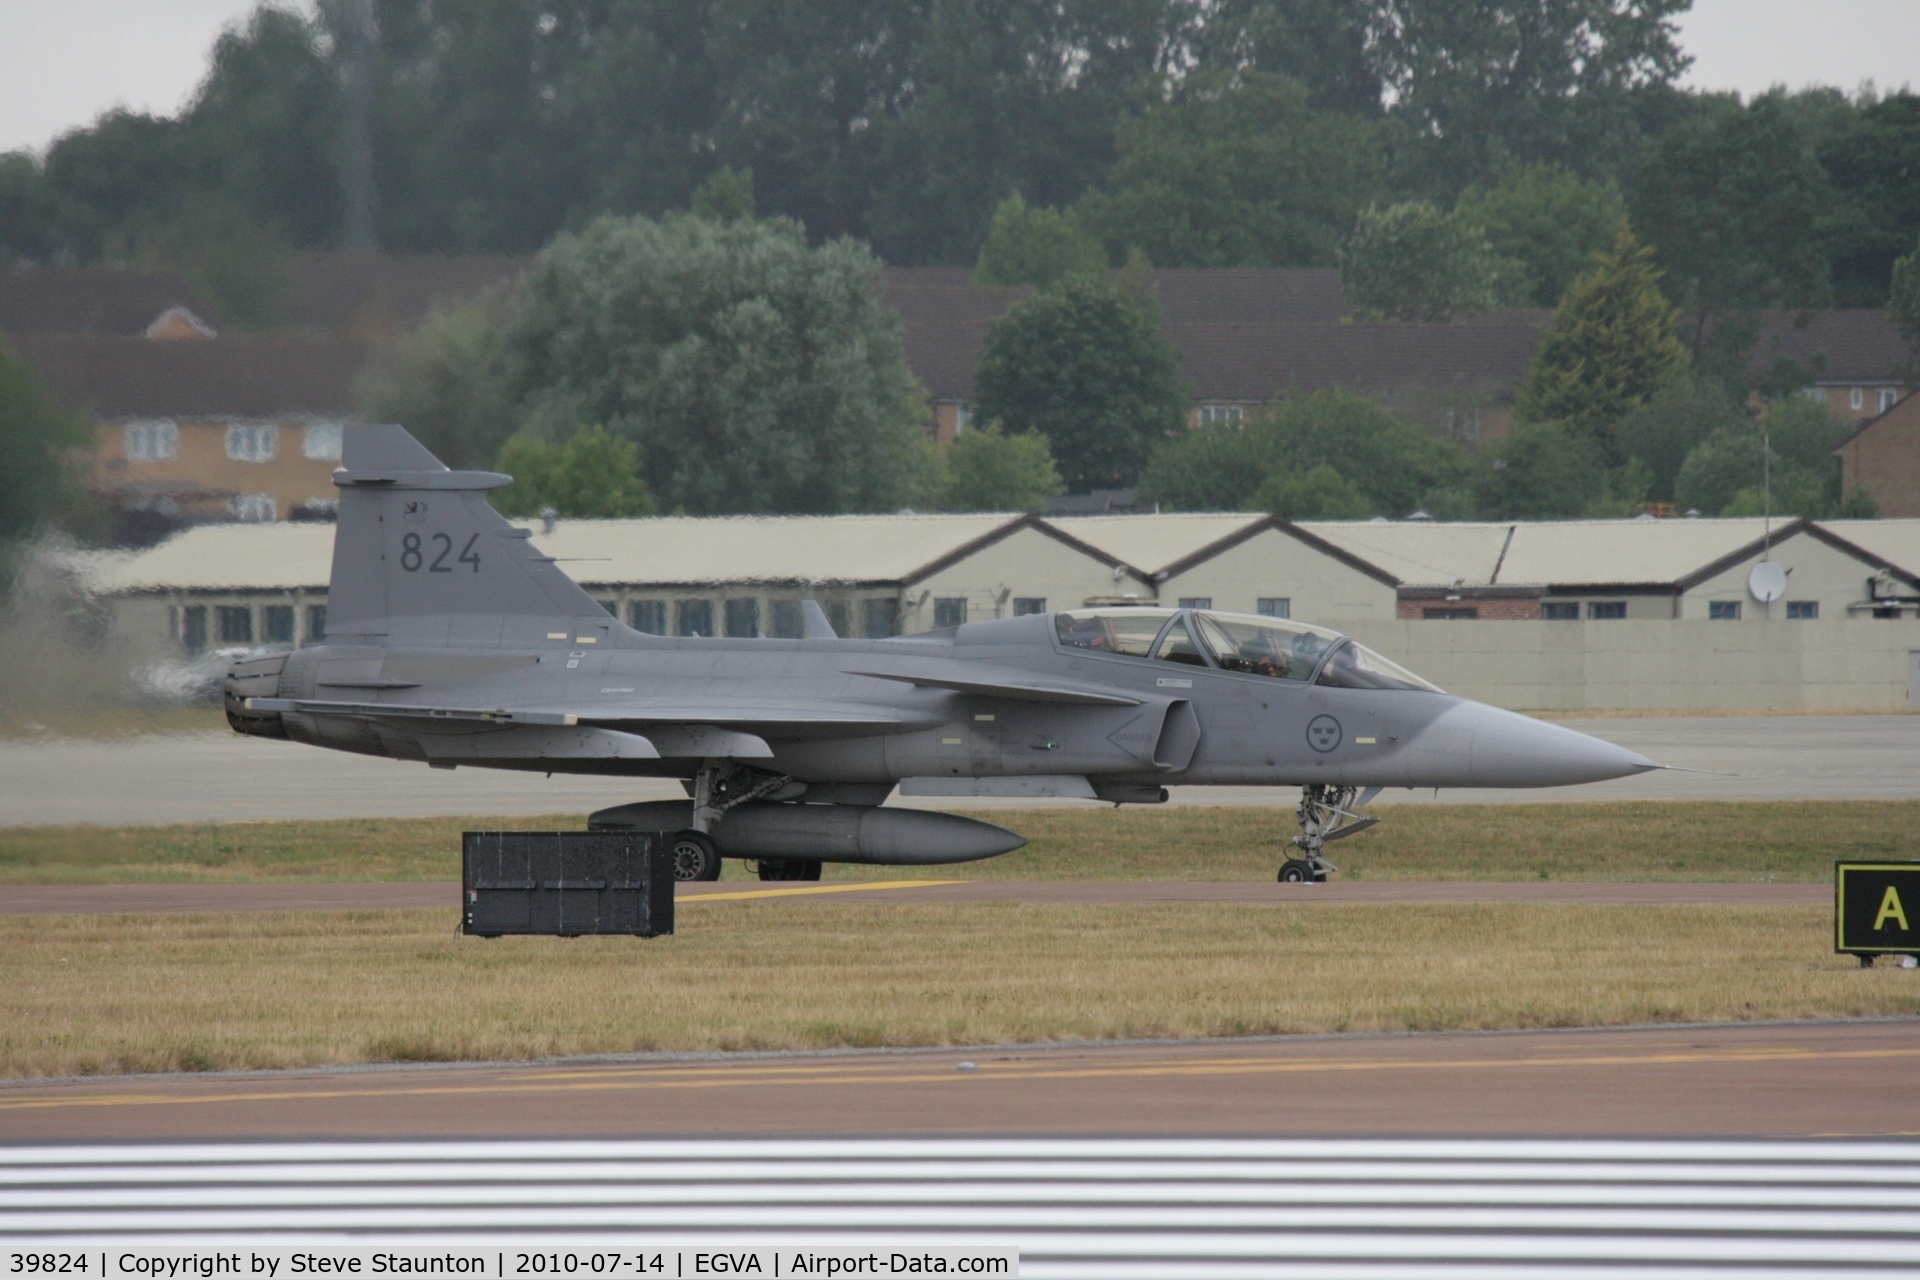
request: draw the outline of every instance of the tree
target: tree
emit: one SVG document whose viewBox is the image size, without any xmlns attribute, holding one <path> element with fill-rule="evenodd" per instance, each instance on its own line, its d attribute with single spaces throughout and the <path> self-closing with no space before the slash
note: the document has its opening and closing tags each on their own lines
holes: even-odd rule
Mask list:
<svg viewBox="0 0 1920 1280">
<path fill-rule="evenodd" d="M 1610 495 L 1607 484 L 1608 468 L 1599 448 L 1590 438 L 1554 421 L 1521 421 L 1516 421 L 1507 435 L 1496 445 L 1478 486 L 1480 506 L 1485 514 L 1496 519 L 1551 519 L 1581 516 L 1606 503 Z"/>
<path fill-rule="evenodd" d="M 1516 265 L 1513 301 L 1537 307 L 1555 307 L 1576 277 L 1590 268 L 1594 258 L 1612 246 L 1626 213 L 1619 193 L 1606 184 L 1587 181 L 1556 165 L 1532 165 L 1509 171 L 1493 187 L 1468 187 L 1456 205 L 1456 215 L 1482 232 L 1495 255 Z"/>
<path fill-rule="evenodd" d="M 1372 504 L 1356 485 L 1324 461 L 1302 472 L 1285 468 L 1274 471 L 1259 488 L 1252 500 L 1253 506 L 1289 520 L 1334 520 L 1365 519 L 1373 513 Z"/>
<path fill-rule="evenodd" d="M 480 468 L 488 466 L 525 416 L 511 392 L 505 331 L 515 299 L 500 291 L 461 307 L 436 310 L 412 332 L 377 352 L 355 387 L 355 405 L 368 420 L 401 423 L 434 453 L 453 467 Z"/>
<path fill-rule="evenodd" d="M 1904 91 L 1839 114 L 1839 126 L 1813 144 L 1840 206 L 1828 238 L 1837 305 L 1850 308 L 1884 304 L 1894 260 L 1920 240 L 1920 95 Z"/>
<path fill-rule="evenodd" d="M 811 249 L 800 226 L 785 220 L 718 222 L 675 214 L 662 221 L 604 218 L 546 248 L 513 298 L 503 335 L 509 402 L 534 434 L 560 434 L 583 422 L 597 422 L 639 446 L 649 487 L 666 507 L 698 514 L 749 512 L 825 513 L 898 509 L 905 501 L 926 412 L 902 355 L 897 321 L 880 302 L 879 264 L 865 248 L 844 239 Z"/>
<path fill-rule="evenodd" d="M 1335 263 L 1336 246 L 1376 184 L 1381 150 L 1376 125 L 1312 109 L 1306 88 L 1298 82 L 1255 72 L 1192 75 L 1135 114 L 1121 116 L 1115 127 L 1116 162 L 1103 190 L 1086 195 L 1075 209 L 1116 258 L 1137 247 L 1161 267 L 1323 266 Z"/>
<path fill-rule="evenodd" d="M 691 212 L 710 221 L 733 222 L 751 219 L 754 215 L 753 179 L 751 169 L 735 170 L 730 167 L 722 167 L 705 179 L 692 195 Z"/>
<path fill-rule="evenodd" d="M 60 218 L 55 198 L 35 157 L 29 152 L 17 151 L 0 154 L 0 270 L 11 269 L 16 263 L 48 261 L 55 257 L 60 247 Z"/>
<path fill-rule="evenodd" d="M 1777 94 L 1759 97 L 1745 108 L 1726 101 L 1664 133 L 1633 180 L 1632 224 L 1654 249 L 1671 297 L 1689 317 L 1687 341 L 1695 356 L 1733 381 L 1745 375 L 1744 327 L 1720 323 L 1731 315 L 1769 308 L 1817 307 L 1828 298 L 1828 275 L 1819 229 L 1831 196 L 1822 173 Z M 1722 342 L 1708 348 L 1718 329 Z"/>
<path fill-rule="evenodd" d="M 494 502 L 503 515 L 522 517 L 542 515 L 547 510 L 566 518 L 619 518 L 652 515 L 657 508 L 640 474 L 638 449 L 629 441 L 610 435 L 604 428 L 594 424 L 575 433 L 562 443 L 515 435 L 501 449 L 494 469 L 513 476 L 514 483 L 500 491 Z"/>
<path fill-rule="evenodd" d="M 1794 396 L 1771 405 L 1759 423 L 1720 428 L 1689 452 L 1674 482 L 1677 503 L 1714 515 L 1758 515 L 1765 509 L 1765 484 L 1770 474 L 1773 512 L 1822 518 L 1842 512 L 1840 464 L 1831 452 L 1850 431 L 1850 424 L 1832 414 L 1824 402 Z"/>
<path fill-rule="evenodd" d="M 1408 424 L 1371 397 L 1335 388 L 1284 398 L 1241 428 L 1227 423 L 1198 427 L 1159 449 L 1142 481 L 1143 495 L 1171 510 L 1274 510 L 1331 519 L 1370 514 L 1403 515 L 1437 504 L 1458 515 L 1458 504 L 1446 495 L 1469 482 L 1470 465 L 1466 451 Z M 1340 484 L 1324 488 L 1323 466 L 1340 478 Z"/>
<path fill-rule="evenodd" d="M 84 514 L 86 503 L 71 461 L 74 451 L 86 448 L 91 440 L 84 423 L 58 409 L 27 365 L 0 343 L 0 555 L 8 545 L 30 537 L 49 526 Z M 5 565 L 0 563 L 0 582 L 5 580 Z"/>
<path fill-rule="evenodd" d="M 295 249 L 285 239 L 252 220 L 242 208 L 209 192 L 195 191 L 178 200 L 172 216 L 159 221 L 137 212 L 109 239 L 106 256 L 141 266 L 176 269 L 198 286 L 214 304 L 221 322 L 241 330 L 264 328 L 282 322 L 292 287 L 291 264 Z"/>
<path fill-rule="evenodd" d="M 996 424 L 963 432 L 940 453 L 926 484 L 926 502 L 932 509 L 955 512 L 990 511 L 1039 511 L 1048 498 L 1065 490 L 1045 436 L 1036 433 L 1007 434 Z"/>
<path fill-rule="evenodd" d="M 1914 350 L 1916 360 L 1920 362 L 1920 243 L 1913 250 L 1896 261 L 1892 270 L 1887 310 L 1902 335 Z"/>
<path fill-rule="evenodd" d="M 1676 378 L 1660 387 L 1647 400 L 1621 418 L 1614 431 L 1620 452 L 1646 469 L 1649 500 L 1673 501 L 1675 478 L 1690 451 L 1717 431 L 1750 426 L 1750 416 L 1741 403 L 1716 380 L 1689 376 Z"/>
<path fill-rule="evenodd" d="M 1661 295 L 1650 252 L 1623 225 L 1611 250 L 1569 288 L 1543 338 L 1514 403 L 1515 417 L 1535 421 L 1558 421 L 1594 442 L 1609 467 L 1617 468 L 1626 461 L 1615 432 L 1620 419 L 1687 367 L 1688 353 L 1675 334 L 1676 317 L 1672 305 Z"/>
<path fill-rule="evenodd" d="M 1028 206 L 1017 191 L 995 209 L 986 241 L 979 254 L 973 277 L 974 284 L 1007 286 L 1029 284 L 1046 288 L 1070 276 L 1102 276 L 1107 262 L 1099 242 L 1085 232 L 1072 217 L 1050 209 Z"/>
<path fill-rule="evenodd" d="M 1371 54 L 1393 102 L 1390 112 L 1408 139 L 1402 164 L 1412 185 L 1449 198 L 1470 183 L 1490 180 L 1507 163 L 1555 162 L 1588 174 L 1604 173 L 1630 154 L 1638 135 L 1634 109 L 1641 94 L 1670 84 L 1689 63 L 1676 44 L 1675 18 L 1691 0 L 1379 0 L 1368 32 Z"/>
<path fill-rule="evenodd" d="M 1445 214 L 1425 200 L 1363 210 L 1340 256 L 1341 280 L 1350 300 L 1356 304 L 1363 318 L 1392 321 L 1443 321 L 1493 308 L 1499 300 L 1500 264 L 1479 227 L 1456 215 Z"/>
<path fill-rule="evenodd" d="M 1156 307 L 1149 298 L 1095 279 L 1069 278 L 1055 287 L 1009 309 L 988 328 L 975 380 L 974 407 L 980 417 L 1001 422 L 1008 432 L 1039 432 L 1048 438 L 1065 484 L 1074 492 L 1133 484 L 1155 445 L 1183 429 L 1188 395 L 1179 378 L 1180 353 L 1160 331 Z"/>
</svg>

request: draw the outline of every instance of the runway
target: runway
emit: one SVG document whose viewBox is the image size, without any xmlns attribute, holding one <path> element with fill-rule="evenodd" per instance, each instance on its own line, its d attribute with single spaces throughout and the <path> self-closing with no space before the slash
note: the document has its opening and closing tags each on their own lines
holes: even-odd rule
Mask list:
<svg viewBox="0 0 1920 1280">
<path fill-rule="evenodd" d="M 823 901 L 851 906 L 909 902 L 1146 905 L 1198 904 L 1300 906 L 1402 903 L 1447 904 L 1520 903 L 1592 905 L 1826 905 L 1834 890 L 1825 884 L 1625 882 L 1332 882 L 1315 885 L 1286 885 L 1270 882 L 902 880 L 874 882 L 828 881 L 801 886 L 739 881 L 675 884 L 677 905 L 742 901 Z M 461 886 L 456 882 L 398 883 L 39 885 L 10 885 L 0 889 L 0 916 L 15 915 L 459 908 Z"/>
<path fill-rule="evenodd" d="M 551 1063 L 397 1067 L 20 1082 L 0 1086 L 0 1142 L 429 1137 L 1064 1135 L 1843 1136 L 1920 1136 L 1920 1019 L 1495 1033 L 1267 1037 L 1230 1040 L 614 1059 Z"/>
<path fill-rule="evenodd" d="M 317 1244 L 583 1248 L 596 1243 L 651 1250 L 701 1245 L 877 1250 L 1017 1246 L 1025 1280 L 1225 1280 L 1229 1277 L 1700 1276 L 1702 1267 L 1752 1277 L 1860 1274 L 1920 1268 L 1920 1144 L 1792 1142 L 1101 1140 L 1005 1140 L 576 1142 L 26 1147 L 0 1152 L 0 1241 L 15 1246 L 75 1240 L 109 1251 Z"/>
<path fill-rule="evenodd" d="M 121 825 L 278 819 L 576 813 L 623 802 L 683 796 L 677 783 L 652 779 L 608 779 L 473 769 L 445 770 L 274 741 L 213 733 L 114 740 L 0 740 L 0 826 L 79 824 Z M 1441 803 L 1517 803 L 1652 799 L 1920 799 L 1920 715 L 1849 716 L 1701 717 L 1568 720 L 1561 722 L 1671 765 L 1738 775 L 1666 772 L 1580 787 L 1519 791 L 1452 791 L 1439 794 Z M 1287 788 L 1174 788 L 1174 804 L 1294 804 L 1297 793 Z M 942 808 L 1093 804 L 1087 801 L 960 801 L 944 799 L 908 802 Z M 1379 803 L 1433 802 L 1432 792 L 1388 791 Z"/>
</svg>

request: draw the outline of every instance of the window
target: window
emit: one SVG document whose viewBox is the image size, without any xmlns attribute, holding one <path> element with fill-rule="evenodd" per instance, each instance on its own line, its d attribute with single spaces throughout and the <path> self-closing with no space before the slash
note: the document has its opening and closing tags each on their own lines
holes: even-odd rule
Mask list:
<svg viewBox="0 0 1920 1280">
<path fill-rule="evenodd" d="M 268 462 L 274 458 L 277 444 L 277 428 L 271 424 L 231 425 L 226 430 L 226 451 L 229 458 L 236 461 L 253 462 Z"/>
<path fill-rule="evenodd" d="M 619 609 L 617 600 L 596 599 L 596 603 L 604 610 L 607 615 L 617 620 L 619 616 Z"/>
<path fill-rule="evenodd" d="M 183 646 L 189 653 L 196 653 L 206 649 L 208 637 L 208 622 L 206 605 L 190 605 L 182 609 L 181 624 L 181 638 Z"/>
<path fill-rule="evenodd" d="M 970 405 L 955 405 L 955 435 L 963 433 L 971 427 L 973 411 Z"/>
<path fill-rule="evenodd" d="M 1819 616 L 1819 601 L 1788 601 L 1786 607 L 1786 617 L 1791 620 L 1817 620 Z"/>
<path fill-rule="evenodd" d="M 1210 609 L 1214 606 L 1211 597 L 1182 597 L 1178 599 L 1179 607 L 1185 609 Z"/>
<path fill-rule="evenodd" d="M 1289 597 L 1262 597 L 1257 600 L 1257 613 L 1262 616 L 1285 619 L 1290 617 L 1291 602 Z"/>
<path fill-rule="evenodd" d="M 1047 600 L 1043 597 L 1015 597 L 1012 602 L 1013 616 L 1026 616 L 1047 613 Z"/>
<path fill-rule="evenodd" d="M 1898 391 L 1893 388 L 1883 388 L 1878 391 L 1877 398 L 1877 411 L 1883 413 L 1892 407 L 1898 398 Z"/>
<path fill-rule="evenodd" d="M 967 599 L 963 597 L 945 597 L 934 599 L 934 628 L 958 627 L 967 621 Z"/>
<path fill-rule="evenodd" d="M 776 638 L 791 639 L 804 638 L 805 624 L 802 602 L 794 599 L 775 599 L 770 602 L 770 634 Z"/>
<path fill-rule="evenodd" d="M 310 644 L 323 642 L 326 637 L 327 609 L 326 605 L 310 605 L 307 609 L 307 632 L 306 641 Z"/>
<path fill-rule="evenodd" d="M 650 634 L 667 635 L 667 610 L 665 601 L 655 600 L 637 600 L 628 603 L 628 622 L 631 629 Z"/>
<path fill-rule="evenodd" d="M 724 634 L 730 638 L 759 638 L 759 600 L 751 598 L 743 599 L 729 599 L 724 602 Z"/>
<path fill-rule="evenodd" d="M 1440 606 L 1423 608 L 1423 620 L 1478 620 L 1477 606 Z"/>
<path fill-rule="evenodd" d="M 1542 620 L 1573 621 L 1580 619 L 1580 604 L 1575 601 L 1550 601 L 1540 604 Z"/>
<path fill-rule="evenodd" d="M 1218 665 L 1227 670 L 1298 682 L 1307 680 L 1321 657 L 1341 639 L 1336 633 L 1273 619 L 1199 612 L 1192 615 L 1200 635 Z"/>
<path fill-rule="evenodd" d="M 1594 601 L 1588 603 L 1587 616 L 1589 620 L 1622 620 L 1626 618 L 1626 603 L 1622 601 Z"/>
<path fill-rule="evenodd" d="M 1816 403 L 1826 403 L 1827 397 L 1825 389 L 1818 386 L 1808 386 L 1800 390 L 1799 395 L 1803 398 Z"/>
<path fill-rule="evenodd" d="M 176 424 L 168 419 L 129 421 L 125 427 L 125 453 L 130 460 L 143 461 L 170 459 L 177 457 L 178 430 Z"/>
<path fill-rule="evenodd" d="M 1198 420 L 1201 425 L 1240 425 L 1243 420 L 1243 408 L 1239 405 L 1205 405 L 1198 410 Z"/>
<path fill-rule="evenodd" d="M 888 637 L 898 633 L 899 602 L 896 597 L 864 598 L 861 603 L 864 635 L 874 638 Z"/>
<path fill-rule="evenodd" d="M 683 599 L 675 602 L 676 625 L 675 633 L 680 636 L 712 637 L 714 633 L 712 601 L 707 599 Z"/>
<path fill-rule="evenodd" d="M 277 515 L 277 503 L 273 494 L 237 494 L 229 503 L 231 513 L 238 521 L 262 523 L 274 521 Z"/>
<path fill-rule="evenodd" d="M 1741 601 L 1709 601 L 1709 620 L 1739 620 L 1741 616 Z"/>
<path fill-rule="evenodd" d="M 1857 411 L 1863 409 L 1864 395 L 1864 388 L 1855 387 L 1850 390 L 1849 400 L 1851 409 Z"/>
<path fill-rule="evenodd" d="M 1154 657 L 1159 660 L 1204 667 L 1208 663 L 1184 624 L 1177 619 L 1169 628 L 1154 652 Z"/>
<path fill-rule="evenodd" d="M 1056 615 L 1056 632 L 1061 645 L 1100 652 L 1140 657 L 1148 656 L 1159 633 L 1173 614 L 1165 609 L 1114 609 L 1098 611 L 1074 611 Z"/>
<path fill-rule="evenodd" d="M 263 622 L 264 638 L 268 643 L 292 645 L 295 639 L 295 608 L 291 605 L 268 605 L 263 610 Z"/>
<path fill-rule="evenodd" d="M 845 600 L 835 600 L 828 603 L 826 610 L 828 621 L 836 636 L 841 637 L 852 636 L 851 615 L 850 607 Z"/>
<path fill-rule="evenodd" d="M 252 644 L 254 634 L 252 609 L 247 606 L 217 606 L 216 611 L 217 634 L 219 642 L 224 645 Z"/>
<path fill-rule="evenodd" d="M 342 458 L 343 427 L 341 423 L 317 423 L 305 426 L 303 433 L 303 454 L 307 459 L 322 460 L 338 460 Z"/>
<path fill-rule="evenodd" d="M 1326 686 L 1359 689 L 1397 689 L 1442 692 L 1438 687 L 1356 643 L 1349 642 L 1334 652 L 1316 682 Z"/>
</svg>

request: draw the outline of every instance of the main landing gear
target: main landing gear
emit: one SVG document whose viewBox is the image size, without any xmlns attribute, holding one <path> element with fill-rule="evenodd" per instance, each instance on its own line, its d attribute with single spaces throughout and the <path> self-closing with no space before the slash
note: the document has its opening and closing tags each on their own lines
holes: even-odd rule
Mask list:
<svg viewBox="0 0 1920 1280">
<path fill-rule="evenodd" d="M 799 794 L 805 788 L 786 775 L 763 773 L 723 760 L 706 760 L 694 778 L 692 826 L 671 837 L 675 879 L 685 881 L 715 881 L 721 877 L 721 856 L 710 832 L 726 813 L 738 805 L 766 798 L 780 799 Z M 760 863 L 761 880 L 817 880 L 820 876 L 820 863 L 769 859 Z M 777 869 L 769 876 L 768 867 Z"/>
<path fill-rule="evenodd" d="M 1338 870 L 1323 857 L 1324 844 L 1359 832 L 1377 823 L 1380 819 L 1354 811 L 1378 795 L 1380 788 L 1370 788 L 1363 793 L 1357 788 L 1313 784 L 1302 787 L 1301 800 L 1296 812 L 1302 833 L 1291 838 L 1290 844 L 1302 854 L 1283 863 L 1276 878 L 1282 883 L 1309 883 L 1325 881 L 1329 872 Z"/>
</svg>

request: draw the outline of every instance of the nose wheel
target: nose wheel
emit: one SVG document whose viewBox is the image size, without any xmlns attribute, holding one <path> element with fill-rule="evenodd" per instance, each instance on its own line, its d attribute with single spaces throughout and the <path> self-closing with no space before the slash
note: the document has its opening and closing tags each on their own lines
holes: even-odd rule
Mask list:
<svg viewBox="0 0 1920 1280">
<path fill-rule="evenodd" d="M 1329 873 L 1338 870 L 1322 855 L 1326 843 L 1357 833 L 1376 824 L 1380 819 L 1354 811 L 1378 794 L 1379 788 L 1371 788 L 1361 794 L 1358 788 L 1314 784 L 1304 786 L 1296 815 L 1302 831 L 1289 842 L 1300 854 L 1283 863 L 1278 875 L 1280 883 L 1308 883 L 1325 881 Z"/>
</svg>

